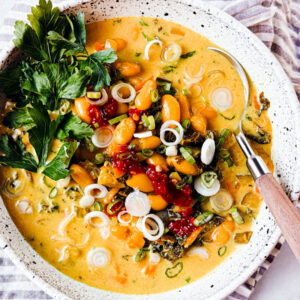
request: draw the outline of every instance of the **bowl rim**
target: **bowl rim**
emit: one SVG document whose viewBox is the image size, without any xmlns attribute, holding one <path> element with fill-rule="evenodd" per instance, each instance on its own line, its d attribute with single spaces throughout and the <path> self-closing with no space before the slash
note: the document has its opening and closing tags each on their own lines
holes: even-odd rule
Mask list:
<svg viewBox="0 0 300 300">
<path fill-rule="evenodd" d="M 262 53 L 262 55 L 272 61 L 274 70 L 278 74 L 280 74 L 282 80 L 286 83 L 292 99 L 290 99 L 290 104 L 295 113 L 295 127 L 300 129 L 300 104 L 292 84 L 280 63 L 274 55 L 264 44 L 259 38 L 240 22 L 225 12 L 213 6 L 209 3 L 198 2 L 191 0 L 171 0 L 173 2 L 192 6 L 200 9 L 222 19 L 233 26 L 236 26 L 238 30 L 251 38 Z M 234 291 L 248 279 L 262 263 L 276 245 L 281 235 L 280 229 L 275 225 L 274 231 L 269 241 L 268 246 L 264 247 L 262 252 L 252 261 L 250 266 L 240 275 L 238 280 L 236 280 L 224 288 L 218 291 L 208 299 L 220 299 L 226 297 Z M 54 298 L 61 299 L 71 299 L 66 295 L 53 286 L 40 276 L 36 274 L 33 270 L 24 263 L 14 250 L 9 247 L 10 242 L 7 237 L 0 234 L 0 246 L 19 268 L 40 287 L 46 292 L 51 294 Z M 63 0 L 62 4 L 58 2 L 53 3 L 62 11 L 75 6 L 90 1 L 80 0 Z M 11 52 L 16 48 L 12 45 L 10 45 L 3 49 L 0 55 L 0 61 L 2 62 L 6 60 Z M 293 193 L 300 190 L 300 177 L 300 167 L 294 177 L 295 182 L 293 182 Z M 297 153 L 300 158 L 300 134 L 298 134 L 296 143 L 299 144 Z M 157 294 L 152 294 L 159 297 L 169 292 L 164 292 Z M 129 295 L 133 297 L 139 296 L 141 297 L 144 295 Z M 78 283 L 75 279 L 73 283 Z M 7 209 L 6 211 L 9 216 Z"/>
</svg>

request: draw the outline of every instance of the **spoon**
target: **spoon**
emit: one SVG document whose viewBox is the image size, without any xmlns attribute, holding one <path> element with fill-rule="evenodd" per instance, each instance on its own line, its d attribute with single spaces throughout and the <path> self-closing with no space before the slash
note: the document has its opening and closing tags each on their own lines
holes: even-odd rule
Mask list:
<svg viewBox="0 0 300 300">
<path fill-rule="evenodd" d="M 246 164 L 252 176 L 259 191 L 281 230 L 299 263 L 300 261 L 300 215 L 277 181 L 275 179 L 261 157 L 255 154 L 243 133 L 242 122 L 249 100 L 249 83 L 248 78 L 244 69 L 237 59 L 227 52 L 223 50 L 213 47 L 209 47 L 206 49 L 214 51 L 224 56 L 231 63 L 238 73 L 244 86 L 245 104 L 243 112 L 240 119 L 235 137 L 247 160 Z"/>
</svg>

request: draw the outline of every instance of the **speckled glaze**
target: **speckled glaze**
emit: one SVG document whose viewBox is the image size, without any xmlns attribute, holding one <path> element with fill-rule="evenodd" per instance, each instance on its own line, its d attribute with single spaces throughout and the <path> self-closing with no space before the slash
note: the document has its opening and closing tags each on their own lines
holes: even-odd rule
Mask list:
<svg viewBox="0 0 300 300">
<path fill-rule="evenodd" d="M 164 18 L 186 26 L 207 37 L 216 44 L 230 52 L 242 63 L 254 82 L 259 92 L 264 91 L 266 96 L 272 101 L 269 115 L 272 122 L 274 135 L 273 146 L 273 158 L 275 165 L 275 171 L 277 178 L 288 193 L 297 199 L 300 189 L 299 171 L 300 145 L 300 122 L 299 103 L 294 91 L 286 75 L 277 61 L 269 51 L 254 35 L 234 19 L 219 10 L 210 8 L 203 2 L 186 0 L 180 2 L 169 0 L 151 0 L 147 1 L 133 0 L 104 0 L 80 1 L 65 1 L 60 7 L 68 13 L 81 10 L 86 13 L 87 22 L 92 22 L 106 18 L 126 16 L 137 16 L 141 15 Z M 40 257 L 23 238 L 10 218 L 2 200 L 0 206 L 0 245 L 11 257 L 16 264 L 51 296 L 58 299 L 105 299 L 109 300 L 142 299 L 173 299 L 220 299 L 231 293 L 251 275 L 272 249 L 280 236 L 280 231 L 264 203 L 258 217 L 254 223 L 253 236 L 249 244 L 241 247 L 221 265 L 204 277 L 193 283 L 176 290 L 160 294 L 138 296 L 113 293 L 93 288 L 73 280 L 59 272 Z M 8 49 L 4 56 L 0 58 L 0 70 L 6 67 L 21 57 L 16 49 Z"/>
</svg>

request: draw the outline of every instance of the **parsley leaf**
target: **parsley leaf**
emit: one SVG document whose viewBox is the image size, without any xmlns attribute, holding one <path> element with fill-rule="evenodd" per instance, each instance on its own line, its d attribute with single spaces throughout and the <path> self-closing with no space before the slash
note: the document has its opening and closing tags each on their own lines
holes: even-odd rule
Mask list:
<svg viewBox="0 0 300 300">
<path fill-rule="evenodd" d="M 4 155 L 0 156 L 0 163 L 10 166 L 14 168 L 22 168 L 36 173 L 38 165 L 34 157 L 31 153 L 27 151 L 25 146 L 22 141 L 22 136 L 18 136 L 15 142 L 11 136 L 10 138 L 7 134 L 3 134 L 0 143 L 0 150 Z"/>
<path fill-rule="evenodd" d="M 16 47 L 17 47 L 23 51 L 27 56 L 31 57 L 36 60 L 40 61 L 46 59 L 48 59 L 48 54 L 41 47 L 41 45 L 35 31 L 27 24 L 26 24 L 22 21 L 16 21 L 14 34 L 16 37 L 13 41 Z"/>
<path fill-rule="evenodd" d="M 70 174 L 70 171 L 67 169 L 69 164 L 72 157 L 79 145 L 79 143 L 75 141 L 69 142 L 71 143 L 65 142 L 60 148 L 60 149 L 57 154 L 53 159 L 52 161 L 46 164 L 44 169 L 42 173 L 54 180 L 58 180 L 64 178 Z"/>
<path fill-rule="evenodd" d="M 28 75 L 32 72 L 34 73 L 30 76 L 25 76 L 27 77 L 21 85 L 23 90 L 27 91 L 27 95 L 42 102 L 48 109 L 56 110 L 59 99 L 64 98 L 71 99 L 75 99 L 84 95 L 86 86 L 90 80 L 91 70 L 87 69 L 76 72 L 72 74 L 70 71 L 74 72 L 75 68 L 68 68 L 66 64 L 60 63 L 43 63 L 40 68 L 32 68 L 28 71 Z M 43 69 L 45 71 L 40 71 L 39 69 Z"/>
<path fill-rule="evenodd" d="M 29 112 L 36 126 L 29 130 L 29 140 L 34 148 L 39 160 L 39 167 L 43 166 L 46 162 L 51 145 L 54 138 L 62 117 L 60 115 L 55 121 L 51 121 L 48 113 L 44 106 L 37 103 L 34 108 L 28 108 Z"/>
<path fill-rule="evenodd" d="M 3 91 L 8 97 L 12 97 L 17 96 L 21 93 L 20 88 L 20 78 L 22 75 L 22 70 L 21 66 L 16 66 L 18 67 L 11 68 L 6 70 L 1 73 L 0 74 L 0 85 Z"/>
<path fill-rule="evenodd" d="M 48 34 L 48 41 L 49 39 L 51 45 L 58 49 L 62 49 L 67 50 L 66 55 L 66 56 L 73 55 L 77 53 L 81 53 L 86 52 L 86 50 L 84 46 L 66 38 L 58 33 L 54 31 L 49 31 Z"/>
<path fill-rule="evenodd" d="M 67 113 L 69 114 L 66 114 L 58 132 L 57 137 L 61 140 L 66 139 L 64 138 L 69 137 L 75 139 L 81 139 L 92 136 L 94 132 L 93 131 L 91 127 L 86 123 L 82 122 L 80 118 L 77 116 L 75 116 L 71 113 Z"/>
<path fill-rule="evenodd" d="M 116 55 L 114 50 L 112 49 L 107 49 L 97 52 L 96 52 L 89 56 L 86 61 L 81 61 L 81 67 L 85 69 L 89 68 L 92 69 L 91 84 L 92 84 L 95 91 L 99 91 L 99 89 L 103 88 L 104 84 L 109 86 L 111 81 L 110 75 L 109 74 L 107 70 L 103 65 L 103 63 L 112 63 L 117 60 L 117 55 Z"/>
<path fill-rule="evenodd" d="M 84 14 L 83 12 L 79 12 L 76 17 L 72 14 L 70 17 L 71 20 L 73 24 L 74 35 L 78 43 L 84 46 L 86 45 L 86 38 L 85 19 Z"/>
<path fill-rule="evenodd" d="M 25 125 L 32 124 L 33 122 L 33 120 L 29 112 L 27 107 L 23 107 L 25 108 L 16 108 L 14 111 L 7 113 L 3 120 L 3 124 L 8 127 L 11 128 L 15 128 L 17 129 Z"/>
</svg>

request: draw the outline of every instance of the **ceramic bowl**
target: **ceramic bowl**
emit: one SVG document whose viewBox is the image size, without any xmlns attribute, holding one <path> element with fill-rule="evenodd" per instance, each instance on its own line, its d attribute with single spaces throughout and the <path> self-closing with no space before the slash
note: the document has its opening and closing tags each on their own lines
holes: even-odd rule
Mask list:
<svg viewBox="0 0 300 300">
<path fill-rule="evenodd" d="M 300 120 L 298 100 L 288 78 L 277 61 L 266 47 L 249 31 L 242 25 L 231 17 L 216 9 L 210 8 L 203 2 L 186 0 L 179 2 L 171 0 L 151 0 L 146 1 L 134 0 L 112 0 L 70 1 L 61 1 L 61 9 L 68 13 L 82 11 L 86 13 L 87 23 L 112 17 L 131 16 L 148 16 L 164 18 L 186 26 L 203 35 L 219 46 L 232 53 L 243 65 L 256 85 L 258 92 L 264 91 L 267 98 L 271 100 L 269 115 L 272 122 L 274 135 L 272 152 L 276 177 L 288 193 L 300 191 L 299 184 L 296 180 L 298 171 L 297 160 L 300 148 L 299 137 Z M 211 272 L 197 281 L 178 289 L 159 294 L 138 296 L 113 293 L 90 287 L 65 276 L 41 258 L 25 241 L 10 218 L 2 200 L 0 206 L 0 234 L 1 246 L 11 257 L 16 264 L 51 296 L 60 299 L 68 298 L 77 299 L 116 299 L 120 300 L 129 299 L 182 299 L 220 299 L 231 293 L 250 276 L 268 255 L 278 240 L 280 232 L 264 202 L 253 226 L 254 233 L 249 244 L 239 247 L 226 261 Z M 19 59 L 19 53 L 14 49 L 8 49 L 1 61 L 1 70 Z"/>
</svg>

